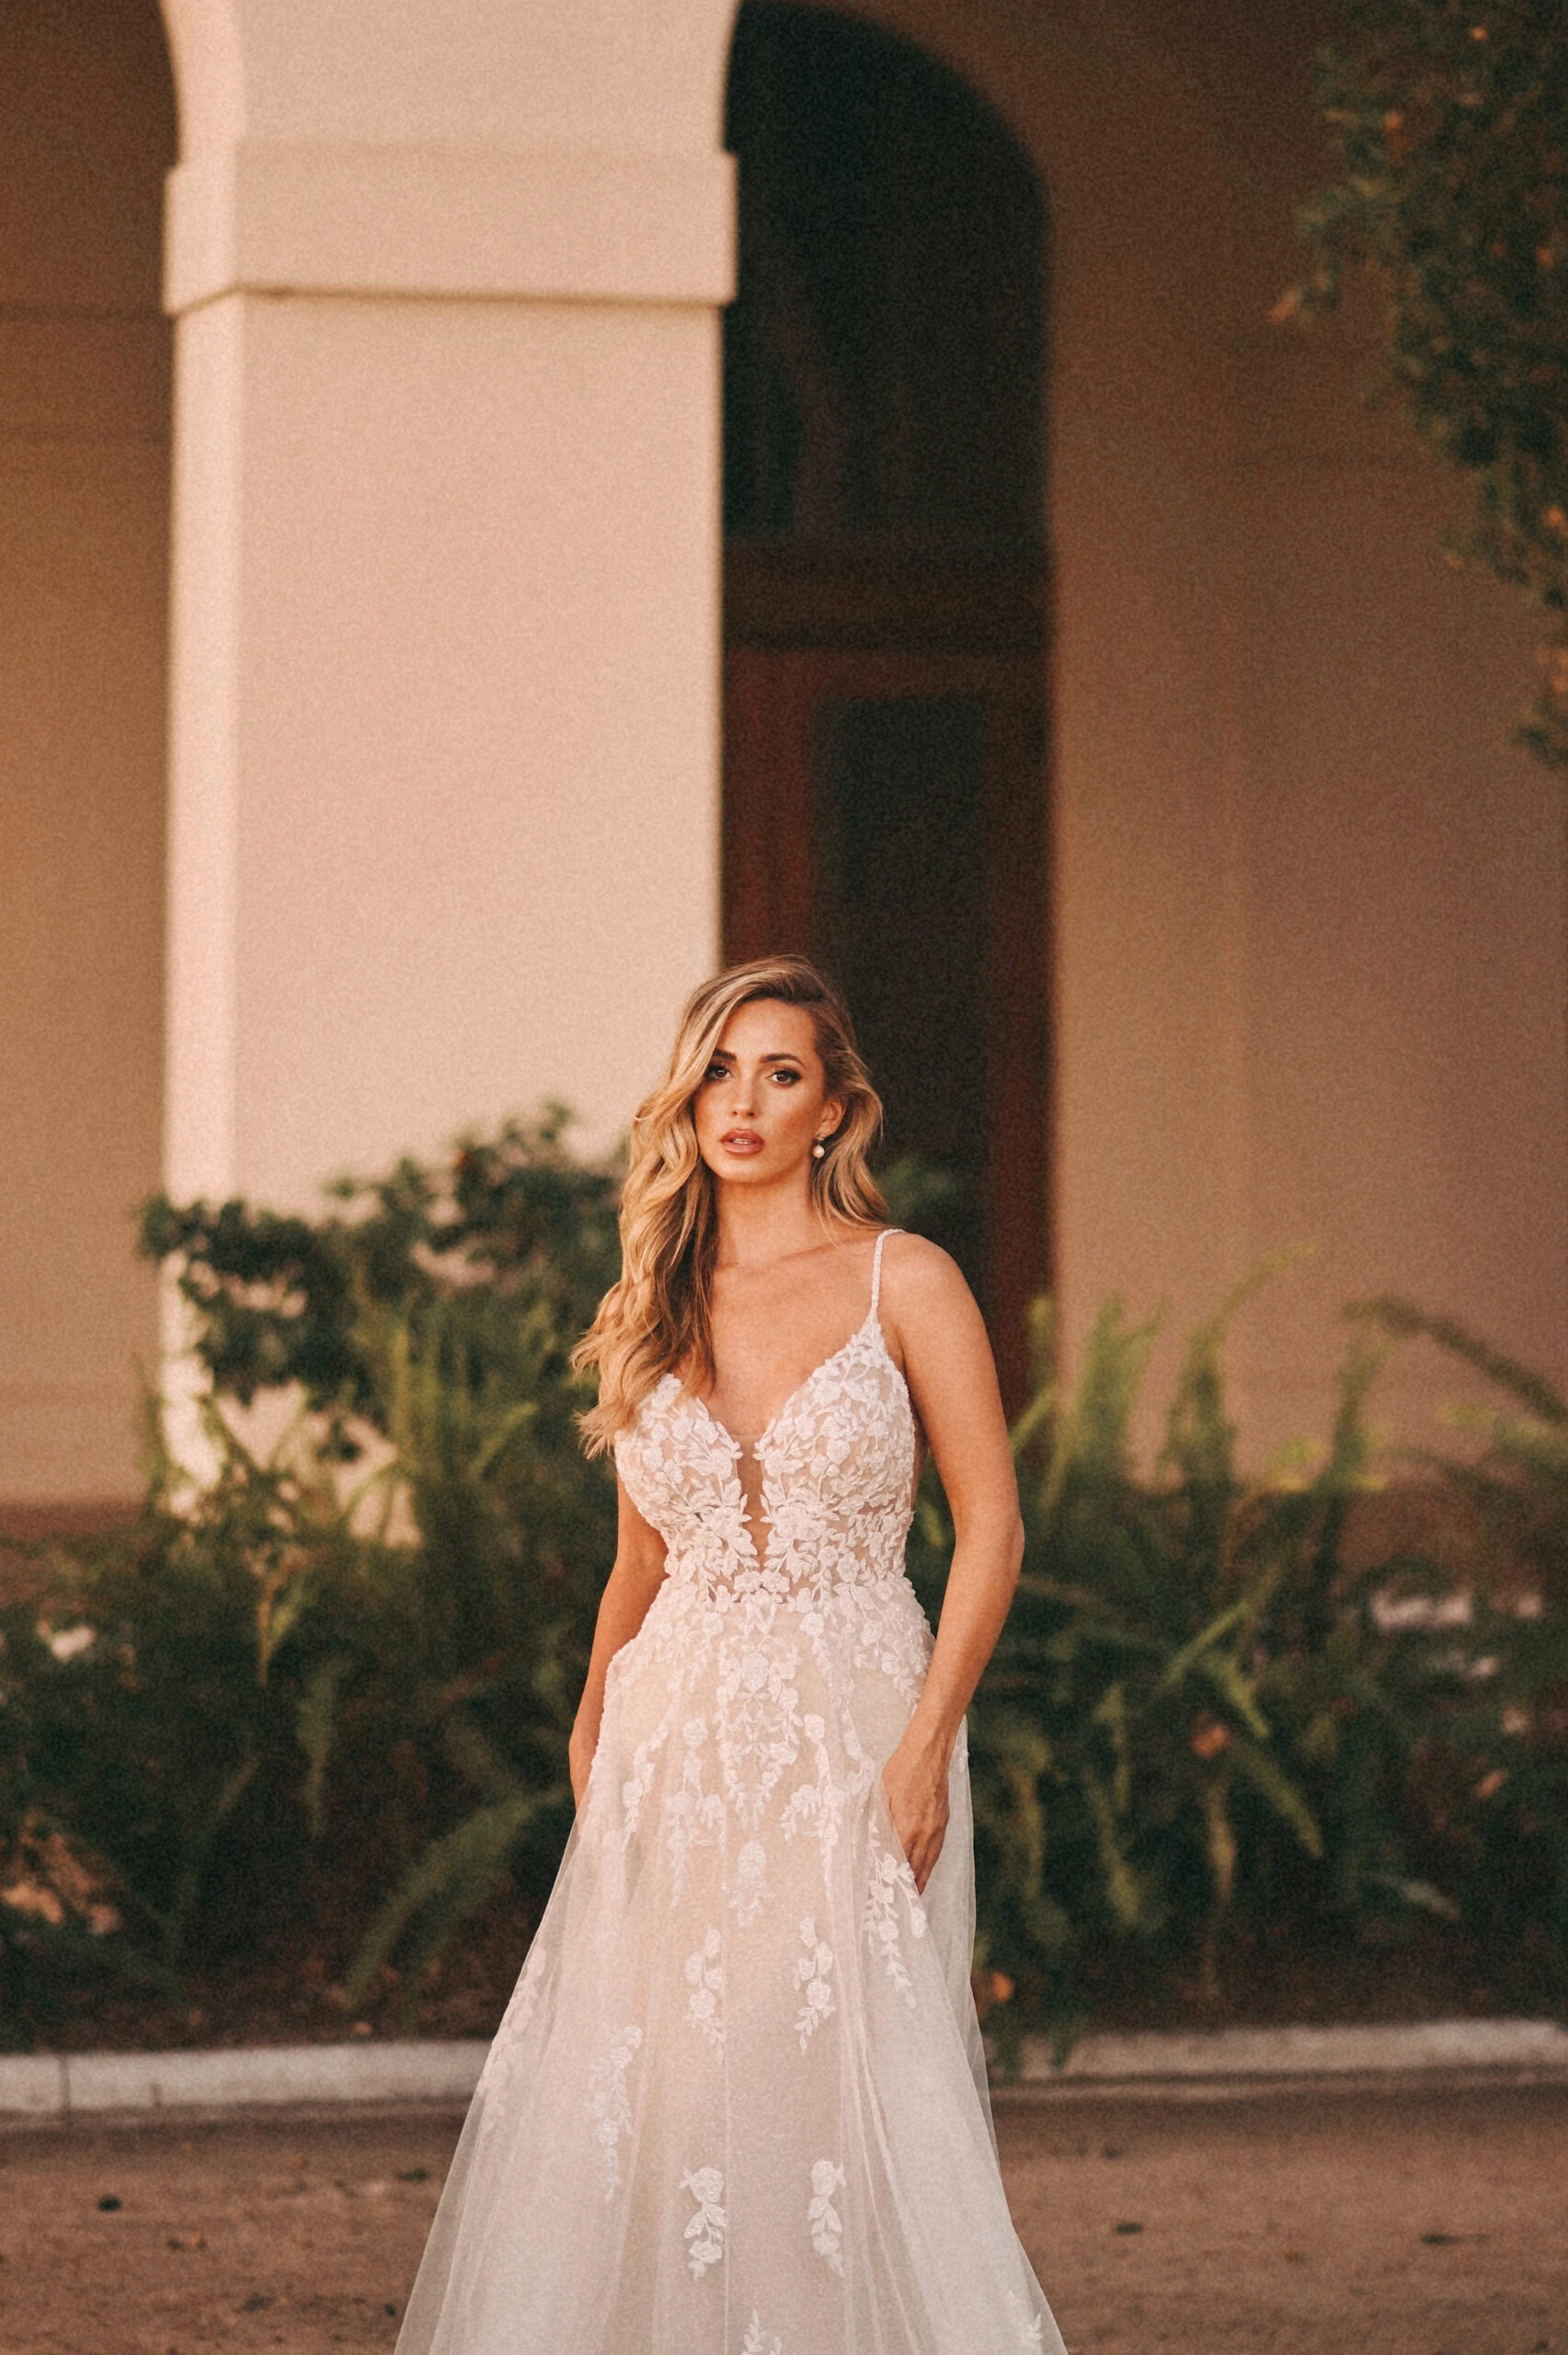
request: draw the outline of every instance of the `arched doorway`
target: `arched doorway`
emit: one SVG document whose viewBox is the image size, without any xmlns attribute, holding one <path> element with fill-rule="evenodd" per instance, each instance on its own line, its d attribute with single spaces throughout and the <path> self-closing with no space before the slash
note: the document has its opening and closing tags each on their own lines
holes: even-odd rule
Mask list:
<svg viewBox="0 0 1568 2355">
<path fill-rule="evenodd" d="M 745 0 L 732 48 L 726 131 L 740 181 L 739 284 L 725 334 L 726 713 L 724 934 L 728 957 L 796 948 L 817 956 L 844 983 L 889 1111 L 888 1155 L 933 1164 L 948 1182 L 930 1224 L 963 1264 L 988 1311 L 1011 1404 L 1026 1383 L 1024 1306 L 1047 1280 L 1046 858 L 1042 367 L 1044 224 L 1038 180 L 1003 124 L 967 86 L 914 46 L 846 16 L 775 0 Z"/>
</svg>

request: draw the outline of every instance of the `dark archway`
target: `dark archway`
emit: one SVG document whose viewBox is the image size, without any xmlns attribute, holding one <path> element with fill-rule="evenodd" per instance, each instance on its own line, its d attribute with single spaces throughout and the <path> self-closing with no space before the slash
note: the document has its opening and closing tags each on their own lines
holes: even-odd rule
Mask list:
<svg viewBox="0 0 1568 2355">
<path fill-rule="evenodd" d="M 931 1223 L 967 1271 L 988 1310 L 1011 1403 L 1026 1382 L 1024 1307 L 1047 1280 L 1046 596 L 1041 473 L 1045 232 L 1038 179 L 1005 126 L 967 85 L 913 45 L 843 15 L 774 0 L 745 0 L 734 37 L 726 127 L 740 178 L 739 284 L 725 334 L 726 694 L 725 945 L 732 958 L 792 948 L 816 955 L 844 984 L 889 1109 L 888 1155 L 913 1155 L 946 1172 L 951 1193 Z"/>
</svg>

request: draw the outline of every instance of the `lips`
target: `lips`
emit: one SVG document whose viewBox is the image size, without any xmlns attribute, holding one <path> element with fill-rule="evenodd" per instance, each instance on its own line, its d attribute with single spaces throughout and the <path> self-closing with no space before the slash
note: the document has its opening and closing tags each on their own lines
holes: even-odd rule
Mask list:
<svg viewBox="0 0 1568 2355">
<path fill-rule="evenodd" d="M 725 1132 L 719 1142 L 727 1152 L 739 1155 L 754 1155 L 762 1149 L 763 1141 L 758 1132 L 740 1129 Z"/>
</svg>

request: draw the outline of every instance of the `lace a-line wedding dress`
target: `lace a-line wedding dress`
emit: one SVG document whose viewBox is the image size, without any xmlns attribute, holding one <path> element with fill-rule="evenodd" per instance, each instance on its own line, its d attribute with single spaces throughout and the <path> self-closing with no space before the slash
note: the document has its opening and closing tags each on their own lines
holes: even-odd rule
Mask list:
<svg viewBox="0 0 1568 2355">
<path fill-rule="evenodd" d="M 922 1901 L 898 1844 L 880 1776 L 918 1699 L 933 1637 L 902 1566 L 917 1463 L 913 1410 L 877 1319 L 882 1236 L 864 1324 L 790 1396 L 755 1445 L 760 1511 L 754 1527 L 741 1477 L 745 1451 L 670 1374 L 654 1389 L 615 1446 L 623 1483 L 668 1546 L 668 1574 L 638 1633 L 612 1660 L 597 1755 L 556 1884 L 488 2057 L 454 2158 L 396 2348 L 400 2355 L 1066 2355 L 1010 2219 L 995 2154 L 969 1972 L 974 1916 L 972 1828 L 963 1741 L 951 1769 L 951 1829 Z"/>
</svg>

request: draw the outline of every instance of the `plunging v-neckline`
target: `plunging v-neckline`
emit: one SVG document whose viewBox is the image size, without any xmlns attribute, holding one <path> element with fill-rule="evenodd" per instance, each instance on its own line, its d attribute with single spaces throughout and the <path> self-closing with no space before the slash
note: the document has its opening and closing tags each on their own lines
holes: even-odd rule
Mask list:
<svg viewBox="0 0 1568 2355">
<path fill-rule="evenodd" d="M 700 1394 L 688 1394 L 714 1431 L 724 1441 L 738 1459 L 750 1455 L 760 1462 L 762 1449 L 779 1423 L 822 1373 L 849 1353 L 873 1326 L 888 1362 L 898 1373 L 898 1370 L 886 1346 L 877 1309 L 874 1304 L 854 1332 L 836 1350 L 818 1362 L 795 1386 L 769 1419 L 753 1442 L 740 1442 L 716 1416 Z"/>
</svg>

